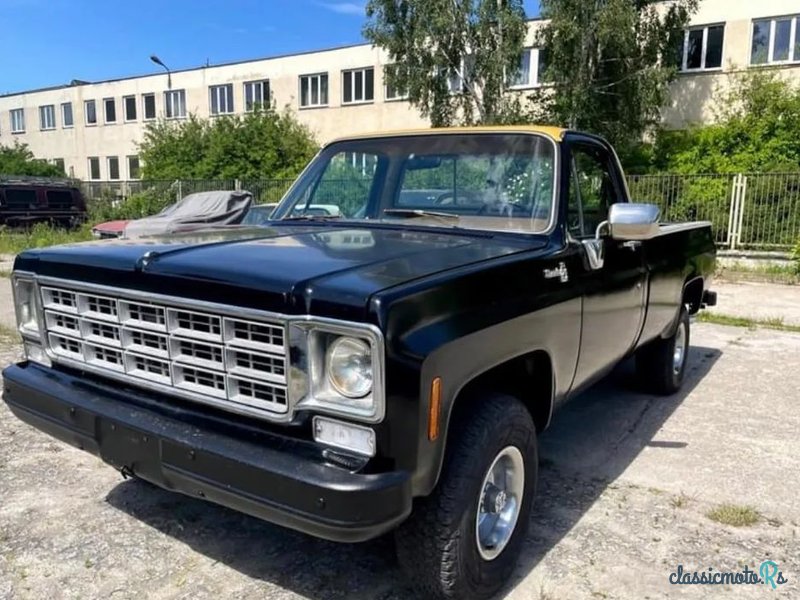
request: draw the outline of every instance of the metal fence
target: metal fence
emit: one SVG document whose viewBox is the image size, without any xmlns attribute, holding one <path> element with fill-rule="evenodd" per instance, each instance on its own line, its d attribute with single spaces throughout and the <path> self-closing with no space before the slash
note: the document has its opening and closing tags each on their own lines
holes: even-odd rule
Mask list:
<svg viewBox="0 0 800 600">
<path fill-rule="evenodd" d="M 661 174 L 628 176 L 628 184 L 633 201 L 653 203 L 661 207 L 663 221 L 707 220 L 712 223 L 716 242 L 720 247 L 734 249 L 770 249 L 781 250 L 789 248 L 800 240 L 800 173 L 742 173 L 733 175 L 691 175 Z M 192 192 L 239 189 L 251 191 L 257 204 L 278 202 L 292 183 L 292 179 L 193 180 L 182 179 L 169 181 L 135 181 L 85 182 L 81 184 L 85 196 L 94 204 L 102 203 L 118 206 L 132 196 L 144 193 L 161 198 L 165 202 L 181 198 Z M 328 190 L 334 193 L 326 195 L 336 196 L 339 188 Z M 340 186 L 342 195 L 347 193 L 346 186 Z"/>
</svg>

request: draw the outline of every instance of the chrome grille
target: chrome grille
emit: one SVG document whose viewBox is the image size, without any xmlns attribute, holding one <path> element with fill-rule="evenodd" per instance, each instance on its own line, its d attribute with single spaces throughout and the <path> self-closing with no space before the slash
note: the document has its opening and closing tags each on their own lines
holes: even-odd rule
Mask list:
<svg viewBox="0 0 800 600">
<path fill-rule="evenodd" d="M 74 289 L 70 287 L 43 286 L 41 290 L 49 348 L 56 362 L 86 367 L 136 384 L 236 411 L 276 418 L 289 412 L 284 322 L 240 318 L 235 308 L 217 307 L 211 312 L 205 304 L 195 310 L 196 303 L 155 299 L 140 298 L 123 292 L 119 298 L 113 292 L 93 293 L 76 284 Z"/>
</svg>

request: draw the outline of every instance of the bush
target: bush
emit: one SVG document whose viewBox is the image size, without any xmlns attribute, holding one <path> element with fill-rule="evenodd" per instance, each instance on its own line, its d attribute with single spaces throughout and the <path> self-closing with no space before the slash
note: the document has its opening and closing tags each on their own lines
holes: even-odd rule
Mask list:
<svg viewBox="0 0 800 600">
<path fill-rule="evenodd" d="M 50 246 L 92 240 L 91 227 L 88 223 L 77 229 L 68 230 L 60 228 L 55 228 L 46 223 L 36 223 L 33 227 L 27 230 L 3 230 L 0 234 L 0 254 L 14 255 L 26 249 L 33 248 L 38 248 Z"/>
</svg>

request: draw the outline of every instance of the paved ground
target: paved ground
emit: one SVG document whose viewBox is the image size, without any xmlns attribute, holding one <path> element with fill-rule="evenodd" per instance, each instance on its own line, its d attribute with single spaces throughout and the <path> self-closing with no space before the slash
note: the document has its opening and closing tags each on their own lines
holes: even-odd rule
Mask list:
<svg viewBox="0 0 800 600">
<path fill-rule="evenodd" d="M 687 388 L 668 400 L 640 394 L 630 386 L 629 365 L 623 366 L 607 380 L 566 406 L 542 438 L 542 467 L 538 497 L 524 554 L 507 594 L 509 599 L 655 598 L 766 597 L 763 586 L 724 587 L 713 592 L 702 586 L 671 587 L 667 577 L 681 564 L 688 570 L 757 568 L 767 557 L 776 561 L 789 581 L 775 597 L 800 597 L 800 555 L 797 551 L 800 531 L 800 410 L 799 334 L 695 324 Z M 349 547 L 320 541 L 197 500 L 176 495 L 136 481 L 123 481 L 113 469 L 20 423 L 0 403 L 0 598 L 312 598 L 397 599 L 415 598 L 397 567 L 389 538 Z M 713 522 L 705 514 L 720 501 L 753 506 L 763 516 L 755 526 L 739 529 Z M 0 344 L 0 366 L 16 358 L 18 347 Z M 0 284 L 0 309 L 8 299 Z"/>
<path fill-rule="evenodd" d="M 708 309 L 712 312 L 728 315 L 758 319 L 782 318 L 785 324 L 800 325 L 800 286 L 794 285 L 778 285 L 766 283 L 744 282 L 738 283 L 722 282 L 718 281 L 713 284 L 712 288 L 718 292 L 718 306 Z"/>
</svg>

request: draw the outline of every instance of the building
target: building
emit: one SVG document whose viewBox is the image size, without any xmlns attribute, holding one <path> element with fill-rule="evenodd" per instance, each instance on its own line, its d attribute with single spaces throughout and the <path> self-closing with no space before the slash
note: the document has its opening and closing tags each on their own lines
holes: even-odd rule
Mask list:
<svg viewBox="0 0 800 600">
<path fill-rule="evenodd" d="M 96 82 L 75 81 L 67 85 L 0 96 L 0 145 L 11 145 L 17 140 L 28 145 L 35 156 L 60 164 L 70 176 L 88 180 L 138 179 L 140 166 L 136 151 L 146 123 L 158 118 L 183 119 L 190 113 L 210 117 L 242 113 L 270 98 L 280 107 L 289 106 L 322 143 L 343 134 L 428 125 L 400 94 L 384 85 L 385 53 L 367 44 L 174 71 Z M 685 34 L 680 76 L 673 86 L 671 101 L 662 114 L 668 127 L 681 127 L 692 122 L 707 122 L 713 115 L 712 95 L 717 87 L 726 85 L 729 74 L 752 68 L 777 67 L 787 76 L 800 79 L 800 2 L 796 0 L 703 0 Z M 517 87 L 523 89 L 539 86 L 540 51 L 530 46 L 523 55 L 523 66 Z M 534 19 L 529 25 L 528 42 L 532 46 L 535 30 L 542 22 Z"/>
</svg>

